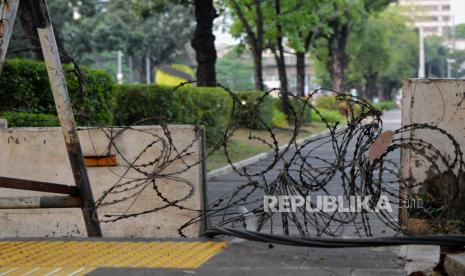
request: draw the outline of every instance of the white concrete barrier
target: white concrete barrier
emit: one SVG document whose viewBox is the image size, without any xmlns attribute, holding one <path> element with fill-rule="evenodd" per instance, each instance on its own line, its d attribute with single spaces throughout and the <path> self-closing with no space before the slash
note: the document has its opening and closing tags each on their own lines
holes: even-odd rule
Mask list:
<svg viewBox="0 0 465 276">
<path fill-rule="evenodd" d="M 459 144 L 461 151 L 465 153 L 465 80 L 451 79 L 416 79 L 405 81 L 403 85 L 402 116 L 402 125 L 404 126 L 416 123 L 432 125 L 442 129 L 453 136 Z M 409 183 L 421 183 L 410 192 L 401 186 L 401 193 L 405 197 L 412 197 L 405 194 L 409 192 L 424 194 L 428 193 L 434 196 L 445 196 L 446 190 L 457 188 L 451 187 L 450 174 L 446 174 L 449 168 L 438 155 L 431 155 L 433 159 L 427 160 L 422 154 L 422 150 L 429 150 L 424 146 L 419 152 L 408 148 L 403 149 L 401 153 L 401 169 L 402 177 Z M 413 131 L 404 132 L 402 138 L 406 139 L 415 138 L 430 144 L 446 157 L 447 162 L 452 163 L 456 153 L 452 143 L 446 136 L 437 131 L 421 128 Z M 465 215 L 465 181 L 461 178 L 458 198 L 453 201 L 450 210 L 450 218 L 455 219 Z M 457 175 L 458 166 L 451 170 Z M 401 217 L 408 216 L 404 210 Z"/>
<path fill-rule="evenodd" d="M 193 126 L 170 126 L 169 131 L 175 148 L 171 147 L 163 129 L 157 125 L 127 129 L 80 129 L 79 134 L 85 156 L 99 156 L 116 155 L 118 166 L 89 167 L 88 172 L 96 201 L 113 186 L 125 184 L 117 189 L 120 193 L 110 193 L 103 202 L 107 203 L 127 198 L 121 202 L 99 208 L 98 215 L 101 220 L 110 220 L 112 215 L 129 215 L 129 218 L 101 224 L 104 237 L 179 237 L 178 229 L 191 219 L 198 217 L 204 201 L 204 164 L 200 161 L 203 154 L 203 141 L 199 137 L 203 131 Z M 63 137 L 59 128 L 10 128 L 0 130 L 0 176 L 63 184 L 74 185 L 72 175 Z M 86 236 L 81 209 L 31 209 L 29 210 L 0 210 L 0 237 Z M 34 196 L 51 194 L 0 188 L 1 197 L 14 196 Z M 201 231 L 202 223 L 196 223 L 183 230 L 186 237 L 197 237 Z M 173 206 L 163 208 L 167 204 L 154 189 L 154 184 L 167 200 L 185 208 L 181 209 Z M 148 213 L 132 217 L 132 213 L 149 212 Z M 155 182 L 147 181 L 154 175 L 161 175 L 154 177 Z M 182 159 L 175 157 L 180 154 L 184 155 Z M 111 144 L 109 137 L 114 137 Z M 161 209 L 155 212 L 150 212 L 155 209 Z"/>
</svg>

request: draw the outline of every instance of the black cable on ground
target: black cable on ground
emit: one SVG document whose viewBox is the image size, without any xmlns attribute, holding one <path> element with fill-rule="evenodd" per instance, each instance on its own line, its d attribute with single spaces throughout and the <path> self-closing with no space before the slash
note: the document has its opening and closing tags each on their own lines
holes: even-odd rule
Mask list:
<svg viewBox="0 0 465 276">
<path fill-rule="evenodd" d="M 337 248 L 360 247 L 398 246 L 403 245 L 431 245 L 452 246 L 457 247 L 461 246 L 465 247 L 465 235 L 447 235 L 443 234 L 431 235 L 407 236 L 391 237 L 363 238 L 310 238 L 269 234 L 243 230 L 239 230 L 227 228 L 214 227 L 206 231 L 204 235 L 207 237 L 213 237 L 219 235 L 226 235 L 254 241 L 279 244 L 295 246 L 314 247 Z"/>
</svg>

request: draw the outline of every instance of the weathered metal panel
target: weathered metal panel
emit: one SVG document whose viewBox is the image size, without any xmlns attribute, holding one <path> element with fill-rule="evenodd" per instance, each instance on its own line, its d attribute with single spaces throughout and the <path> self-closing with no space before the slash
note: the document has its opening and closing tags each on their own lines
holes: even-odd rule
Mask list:
<svg viewBox="0 0 465 276">
<path fill-rule="evenodd" d="M 78 208 L 82 206 L 82 202 L 79 197 L 63 196 L 30 196 L 26 197 L 22 196 L 23 197 L 0 197 L 0 209 L 27 209 L 50 208 Z"/>
</svg>

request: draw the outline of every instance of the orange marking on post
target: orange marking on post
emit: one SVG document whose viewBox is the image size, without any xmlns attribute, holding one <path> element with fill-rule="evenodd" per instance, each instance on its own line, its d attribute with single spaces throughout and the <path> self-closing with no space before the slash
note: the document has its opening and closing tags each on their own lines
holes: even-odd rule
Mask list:
<svg viewBox="0 0 465 276">
<path fill-rule="evenodd" d="M 107 156 L 85 156 L 84 158 L 84 162 L 86 167 L 98 167 L 113 166 L 117 166 L 117 160 L 116 155 L 111 155 Z"/>
</svg>

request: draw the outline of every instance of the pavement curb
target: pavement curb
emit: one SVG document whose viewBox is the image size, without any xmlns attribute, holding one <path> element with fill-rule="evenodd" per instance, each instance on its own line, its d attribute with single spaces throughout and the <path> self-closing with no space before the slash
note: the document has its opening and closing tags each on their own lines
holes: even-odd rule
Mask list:
<svg viewBox="0 0 465 276">
<path fill-rule="evenodd" d="M 207 180 L 212 178 L 221 176 L 225 174 L 230 173 L 234 171 L 233 167 L 240 169 L 247 166 L 273 155 L 276 151 L 270 151 L 261 153 L 246 159 L 222 167 L 212 171 L 207 174 Z M 331 132 L 329 129 L 325 130 L 325 131 L 311 135 L 305 138 L 300 139 L 293 143 L 293 145 L 300 146 L 305 143 L 312 139 L 317 139 L 327 135 Z M 279 147 L 279 153 L 285 150 L 289 145 L 289 143 Z M 336 129 L 336 131 L 342 130 L 348 126 L 343 126 Z"/>
</svg>

